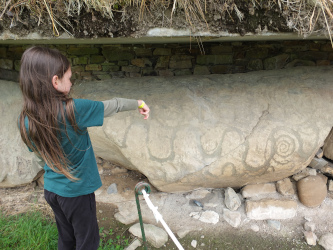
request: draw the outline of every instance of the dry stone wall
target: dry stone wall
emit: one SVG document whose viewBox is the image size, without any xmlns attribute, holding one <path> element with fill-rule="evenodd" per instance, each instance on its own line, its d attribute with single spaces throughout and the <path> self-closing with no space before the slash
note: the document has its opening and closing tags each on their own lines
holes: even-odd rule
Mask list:
<svg viewBox="0 0 333 250">
<path fill-rule="evenodd" d="M 72 65 L 73 79 L 82 80 L 105 80 L 113 78 L 118 78 L 152 76 L 163 76 L 168 77 L 186 75 L 201 75 L 218 74 L 241 73 L 262 70 L 269 70 L 302 66 L 320 66 L 333 64 L 333 50 L 329 40 L 309 41 L 289 41 L 235 42 L 192 44 L 145 44 L 123 45 L 92 45 L 88 44 L 78 45 L 44 45 L 57 48 L 70 58 Z M 0 79 L 11 80 L 17 80 L 21 56 L 25 49 L 32 45 L 8 45 L 2 44 L 0 48 Z"/>
</svg>

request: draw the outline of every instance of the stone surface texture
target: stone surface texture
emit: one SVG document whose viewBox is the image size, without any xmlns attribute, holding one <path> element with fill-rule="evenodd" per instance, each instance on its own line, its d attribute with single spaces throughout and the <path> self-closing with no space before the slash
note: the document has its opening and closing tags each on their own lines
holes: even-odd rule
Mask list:
<svg viewBox="0 0 333 250">
<path fill-rule="evenodd" d="M 134 250 L 141 246 L 142 245 L 140 241 L 141 240 L 135 239 L 129 246 L 124 249 L 127 250 Z"/>
<path fill-rule="evenodd" d="M 284 179 L 279 181 L 277 181 L 276 185 L 277 191 L 281 194 L 287 196 L 296 194 L 292 183 L 289 177 Z"/>
<path fill-rule="evenodd" d="M 254 201 L 248 200 L 245 202 L 246 214 L 249 219 L 258 220 L 268 220 L 266 219 L 277 220 L 288 219 L 292 218 L 296 216 L 297 206 L 297 202 L 293 200 L 282 200 L 268 199 L 264 199 L 259 201 Z"/>
<path fill-rule="evenodd" d="M 0 187 L 14 187 L 23 184 L 30 183 L 36 176 L 38 172 L 42 169 L 38 162 L 38 158 L 28 151 L 28 149 L 22 141 L 20 136 L 17 122 L 22 103 L 22 97 L 17 83 L 6 81 L 0 81 L 0 113 L 1 111 L 0 127 Z"/>
<path fill-rule="evenodd" d="M 78 82 L 82 81 L 105 80 L 113 78 L 126 78 L 152 76 L 159 76 L 170 77 L 184 75 L 199 75 L 241 73 L 263 70 L 274 70 L 301 66 L 318 67 L 333 64 L 333 49 L 329 40 L 314 41 L 310 40 L 292 41 L 280 40 L 259 42 L 255 41 L 244 42 L 251 37 L 240 37 L 240 42 L 232 41 L 220 43 L 218 41 L 207 43 L 203 46 L 199 43 L 191 43 L 191 39 L 184 43 L 178 43 L 174 36 L 165 41 L 165 37 L 155 38 L 152 44 L 145 46 L 148 41 L 133 39 L 131 44 L 122 44 L 121 39 L 115 39 L 117 44 L 107 44 L 114 39 L 101 40 L 91 39 L 47 39 L 47 46 L 58 49 L 65 55 L 72 60 L 72 79 Z M 4 45 L 0 35 L 0 79 L 17 81 L 20 67 L 20 59 L 27 45 L 8 39 Z M 156 39 L 164 39 L 162 49 Z M 233 39 L 238 40 L 234 35 Z M 69 42 L 69 44 L 59 44 Z M 223 37 L 223 40 L 229 38 Z"/>
<path fill-rule="evenodd" d="M 135 111 L 123 112 L 105 119 L 103 127 L 89 129 L 96 156 L 133 170 L 137 170 L 144 174 L 158 190 L 168 192 L 192 190 L 201 187 L 219 188 L 224 187 L 240 187 L 247 184 L 262 183 L 280 180 L 300 171 L 307 166 L 318 150 L 323 144 L 332 127 L 333 121 L 333 86 L 330 82 L 333 75 L 332 66 L 309 68 L 300 67 L 284 70 L 275 70 L 242 74 L 198 76 L 186 76 L 174 78 L 148 77 L 137 79 L 113 79 L 106 81 L 88 82 L 73 87 L 73 97 L 102 100 L 118 97 L 144 99 L 151 108 L 150 120 L 143 120 L 139 113 Z M 18 178 L 22 178 L 22 169 L 26 172 L 25 176 L 34 176 L 36 166 L 32 163 L 32 156 L 21 143 L 15 122 L 20 109 L 19 87 L 14 83 L 2 81 L 1 88 L 1 159 L 1 178 L 9 184 L 15 185 Z"/>
<path fill-rule="evenodd" d="M 313 175 L 317 175 L 316 170 L 317 169 L 309 168 L 310 167 L 303 169 L 303 170 L 296 174 L 292 176 L 293 180 L 298 181 L 308 176 Z"/>
<path fill-rule="evenodd" d="M 304 234 L 305 239 L 308 245 L 315 246 L 317 241 L 317 237 L 315 233 L 312 231 L 305 231 Z"/>
<path fill-rule="evenodd" d="M 203 187 L 239 187 L 249 183 L 273 181 L 282 179 L 305 168 L 323 143 L 332 127 L 333 121 L 333 105 L 330 105 L 332 86 L 327 80 L 333 75 L 332 67 L 319 67 L 309 71 L 304 68 L 276 71 L 266 71 L 261 74 L 231 75 L 218 75 L 203 77 L 179 77 L 175 82 L 165 78 L 148 78 L 140 84 L 140 89 L 132 86 L 137 79 L 119 84 L 112 82 L 95 83 L 78 86 L 75 90 L 77 96 L 102 100 L 116 96 L 145 99 L 151 107 L 151 120 L 145 121 L 133 112 L 121 113 L 105 120 L 103 127 L 90 129 L 96 155 L 132 169 L 136 169 L 146 175 L 153 185 L 163 191 L 183 191 Z"/>
<path fill-rule="evenodd" d="M 320 205 L 323 202 L 327 195 L 327 188 L 326 184 L 320 176 L 309 176 L 304 178 L 297 182 L 297 188 L 299 200 L 306 206 L 309 207 L 316 207 Z"/>
<path fill-rule="evenodd" d="M 310 221 L 306 221 L 308 222 L 305 222 L 304 227 L 305 231 L 310 231 L 314 232 L 316 228 L 315 223 Z"/>
<path fill-rule="evenodd" d="M 320 237 L 319 244 L 320 245 L 326 250 L 333 250 L 333 234 L 331 233 L 327 233 Z"/>
<path fill-rule="evenodd" d="M 232 227 L 237 228 L 241 225 L 242 219 L 241 217 L 241 213 L 237 211 L 231 211 L 228 209 L 223 209 L 223 217 L 226 222 L 232 226 Z"/>
<path fill-rule="evenodd" d="M 225 199 L 224 201 L 227 208 L 233 211 L 236 211 L 241 205 L 241 200 L 237 193 L 231 188 L 227 188 L 225 191 Z"/>
<path fill-rule="evenodd" d="M 163 229 L 154 225 L 150 224 L 143 224 L 144 228 L 145 235 L 148 242 L 152 244 L 154 247 L 159 248 L 163 246 L 168 240 L 168 236 L 167 232 Z M 136 236 L 140 238 L 142 238 L 142 234 L 141 230 L 140 223 L 135 224 L 129 228 L 129 232 Z"/>
<path fill-rule="evenodd" d="M 263 184 L 254 184 L 246 185 L 242 190 L 242 195 L 244 198 L 259 197 L 264 196 L 270 194 L 275 194 L 276 192 L 276 184 L 274 183 L 265 183 Z"/>
<path fill-rule="evenodd" d="M 333 160 L 333 130 L 331 130 L 331 133 L 330 131 L 329 135 L 325 141 L 325 143 L 323 147 L 324 155 L 326 157 L 332 160 Z"/>
</svg>

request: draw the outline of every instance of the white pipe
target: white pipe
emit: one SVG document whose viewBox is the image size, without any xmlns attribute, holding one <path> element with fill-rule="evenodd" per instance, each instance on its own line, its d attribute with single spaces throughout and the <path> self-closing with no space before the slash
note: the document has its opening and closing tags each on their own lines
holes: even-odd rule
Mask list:
<svg viewBox="0 0 333 250">
<path fill-rule="evenodd" d="M 150 200 L 148 196 L 149 196 L 143 188 L 142 193 L 144 198 L 148 206 L 153 212 L 155 218 L 157 222 L 160 221 L 162 225 L 163 225 L 167 232 L 178 248 L 180 250 L 184 250 L 184 249 L 179 242 L 170 229 L 163 219 L 161 214 L 157 211 L 157 207 L 154 206 Z"/>
</svg>

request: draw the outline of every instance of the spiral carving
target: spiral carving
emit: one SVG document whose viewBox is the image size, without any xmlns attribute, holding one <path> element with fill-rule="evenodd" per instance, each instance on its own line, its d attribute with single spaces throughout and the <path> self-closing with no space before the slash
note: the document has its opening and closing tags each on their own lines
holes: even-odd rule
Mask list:
<svg viewBox="0 0 333 250">
<path fill-rule="evenodd" d="M 272 150 L 273 156 L 274 161 L 275 161 L 281 164 L 286 164 L 292 160 L 293 155 L 299 151 L 300 149 L 300 140 L 296 132 L 291 130 L 281 129 L 276 129 L 278 130 L 273 130 L 271 136 L 270 140 L 271 140 L 273 146 Z"/>
<path fill-rule="evenodd" d="M 281 157 L 285 158 L 289 156 L 294 152 L 295 152 L 296 147 L 295 142 L 291 136 L 287 135 L 280 135 L 276 140 L 275 144 L 276 150 L 276 154 Z"/>
</svg>

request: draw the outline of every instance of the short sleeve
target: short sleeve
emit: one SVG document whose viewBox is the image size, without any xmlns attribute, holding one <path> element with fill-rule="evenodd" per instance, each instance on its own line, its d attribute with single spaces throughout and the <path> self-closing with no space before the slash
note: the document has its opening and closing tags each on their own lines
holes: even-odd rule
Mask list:
<svg viewBox="0 0 333 250">
<path fill-rule="evenodd" d="M 104 115 L 104 107 L 103 103 L 99 101 L 95 101 L 84 99 L 74 99 L 75 118 L 76 120 L 77 125 L 82 128 L 97 126 L 101 126 L 103 125 Z"/>
</svg>

